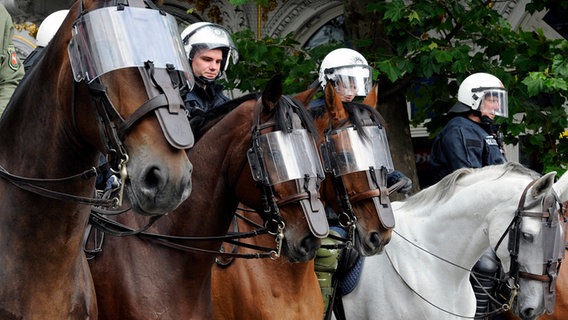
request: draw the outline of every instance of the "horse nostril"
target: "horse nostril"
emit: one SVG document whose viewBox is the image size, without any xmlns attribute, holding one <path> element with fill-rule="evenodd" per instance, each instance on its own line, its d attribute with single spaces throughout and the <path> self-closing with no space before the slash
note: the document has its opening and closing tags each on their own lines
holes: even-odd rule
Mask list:
<svg viewBox="0 0 568 320">
<path fill-rule="evenodd" d="M 156 167 L 151 167 L 153 168 L 149 168 L 145 176 L 144 180 L 144 184 L 147 188 L 155 190 L 160 190 L 165 180 L 162 174 L 162 172 L 160 168 Z"/>
<path fill-rule="evenodd" d="M 535 309 L 533 308 L 527 308 L 523 310 L 522 315 L 523 319 L 531 319 L 535 318 L 536 314 L 535 313 Z"/>
<path fill-rule="evenodd" d="M 375 247 L 379 247 L 381 244 L 381 238 L 378 232 L 371 232 L 369 235 L 369 242 Z"/>
<path fill-rule="evenodd" d="M 319 246 L 319 242 L 318 239 L 312 236 L 308 236 L 303 239 L 301 243 L 301 248 L 305 256 L 306 255 L 310 255 L 315 254 L 315 253 Z"/>
</svg>

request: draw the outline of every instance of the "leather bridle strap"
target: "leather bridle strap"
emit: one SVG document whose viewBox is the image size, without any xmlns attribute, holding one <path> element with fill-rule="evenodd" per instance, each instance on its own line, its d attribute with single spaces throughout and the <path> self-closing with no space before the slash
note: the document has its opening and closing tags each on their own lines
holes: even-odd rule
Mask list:
<svg viewBox="0 0 568 320">
<path fill-rule="evenodd" d="M 34 184 L 40 182 L 44 183 L 53 182 L 64 182 L 80 178 L 85 179 L 89 179 L 96 176 L 96 169 L 93 168 L 82 173 L 72 176 L 59 179 L 37 179 L 27 178 L 11 174 L 4 167 L 0 166 L 0 177 L 4 179 L 23 190 L 37 194 L 46 197 L 58 200 L 79 202 L 84 204 L 100 206 L 112 207 L 116 206 L 118 199 L 115 198 L 111 199 L 100 199 L 78 196 L 64 193 L 44 188 Z"/>
<path fill-rule="evenodd" d="M 119 129 L 119 137 L 123 138 L 126 133 L 129 129 L 143 117 L 149 113 L 159 108 L 167 106 L 168 102 L 165 95 L 161 94 L 154 97 L 147 101 L 143 104 L 134 112 L 129 116 L 127 120 L 124 120 Z"/>
</svg>

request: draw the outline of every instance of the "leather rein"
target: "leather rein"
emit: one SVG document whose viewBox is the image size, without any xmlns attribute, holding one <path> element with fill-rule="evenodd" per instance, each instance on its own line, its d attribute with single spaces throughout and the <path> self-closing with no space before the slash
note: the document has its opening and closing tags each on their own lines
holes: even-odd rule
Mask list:
<svg viewBox="0 0 568 320">
<path fill-rule="evenodd" d="M 90 223 L 103 233 L 98 236 L 100 242 L 95 244 L 95 249 L 89 250 L 85 249 L 93 258 L 95 254 L 101 251 L 105 233 L 115 236 L 135 235 L 143 239 L 147 239 L 164 246 L 186 252 L 195 252 L 213 255 L 217 256 L 217 262 L 220 258 L 227 259 L 236 258 L 253 259 L 264 258 L 277 259 L 281 254 L 282 243 L 284 239 L 284 232 L 285 224 L 278 208 L 309 198 L 310 194 L 306 191 L 277 201 L 271 186 L 260 181 L 267 181 L 268 177 L 261 177 L 257 185 L 262 191 L 263 215 L 265 222 L 264 227 L 236 213 L 235 217 L 244 220 L 258 229 L 248 232 L 231 232 L 221 236 L 174 236 L 147 232 L 150 223 L 139 229 L 135 229 L 101 215 L 91 215 Z M 183 242 L 208 241 L 220 241 L 244 247 L 259 251 L 255 253 L 245 254 L 234 252 L 225 252 L 221 250 L 209 250 L 183 244 Z M 260 148 L 259 139 L 260 131 L 277 126 L 275 121 L 260 123 L 260 117 L 263 105 L 259 102 L 252 131 L 251 149 Z M 276 248 L 268 248 L 245 243 L 238 240 L 268 234 L 275 236 Z M 246 156 L 239 167 L 241 172 L 245 169 L 247 160 Z"/>
</svg>

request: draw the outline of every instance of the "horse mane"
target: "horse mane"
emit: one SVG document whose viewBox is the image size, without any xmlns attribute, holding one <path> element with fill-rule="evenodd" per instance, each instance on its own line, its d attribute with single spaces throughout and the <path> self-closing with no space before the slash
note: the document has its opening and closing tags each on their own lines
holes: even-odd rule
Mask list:
<svg viewBox="0 0 568 320">
<path fill-rule="evenodd" d="M 190 120 L 190 124 L 196 141 L 201 137 L 223 117 L 247 101 L 252 100 L 257 100 L 261 95 L 261 93 L 250 93 L 245 95 L 228 101 L 206 112 L 202 112 L 192 116 Z M 312 118 L 303 104 L 299 101 L 288 96 L 282 95 L 277 103 L 281 106 L 276 109 L 275 119 L 278 129 L 282 130 L 288 133 L 294 128 L 293 124 L 292 113 L 297 115 L 305 128 L 306 128 L 318 142 L 318 133 Z"/>
<path fill-rule="evenodd" d="M 295 128 L 293 125 L 293 117 L 291 112 L 299 117 L 303 127 L 309 132 L 316 141 L 319 141 L 319 134 L 312 117 L 305 106 L 300 101 L 289 96 L 284 95 L 280 97 L 278 102 L 279 106 L 276 110 L 275 119 L 278 129 L 282 130 L 287 133 L 291 132 Z"/>
<path fill-rule="evenodd" d="M 405 201 L 404 205 L 416 206 L 420 204 L 433 201 L 435 202 L 442 201 L 452 196 L 456 188 L 456 182 L 460 180 L 463 182 L 463 178 L 475 174 L 480 174 L 483 172 L 494 171 L 498 171 L 501 173 L 493 179 L 496 180 L 502 178 L 505 174 L 512 173 L 516 173 L 522 175 L 526 175 L 534 179 L 538 179 L 541 175 L 534 171 L 525 167 L 521 164 L 516 162 L 508 162 L 504 164 L 488 166 L 480 168 L 461 168 L 446 176 L 436 184 L 424 189 Z"/>
</svg>

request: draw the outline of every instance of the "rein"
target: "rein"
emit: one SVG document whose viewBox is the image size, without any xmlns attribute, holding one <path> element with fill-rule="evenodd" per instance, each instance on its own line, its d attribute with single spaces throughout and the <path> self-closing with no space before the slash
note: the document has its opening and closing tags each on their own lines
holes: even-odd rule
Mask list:
<svg viewBox="0 0 568 320">
<path fill-rule="evenodd" d="M 0 177 L 11 183 L 21 189 L 42 196 L 58 200 L 67 201 L 72 201 L 84 204 L 115 208 L 118 204 L 119 200 L 117 198 L 107 199 L 102 199 L 79 196 L 60 192 L 42 187 L 38 184 L 45 183 L 63 183 L 78 179 L 87 180 L 97 176 L 97 168 L 92 168 L 81 173 L 67 177 L 55 179 L 47 179 L 29 178 L 16 175 L 9 173 L 4 167 L 0 165 Z"/>
<path fill-rule="evenodd" d="M 146 231 L 156 220 L 152 220 L 138 230 L 108 218 L 103 215 L 93 211 L 90 218 L 90 223 L 104 233 L 108 233 L 114 236 L 122 236 L 135 235 L 142 239 L 148 240 L 160 245 L 186 252 L 195 252 L 215 255 L 219 258 L 243 258 L 248 259 L 269 258 L 274 260 L 280 257 L 284 236 L 285 223 L 282 219 L 279 208 L 311 197 L 310 192 L 303 192 L 277 201 L 271 186 L 267 182 L 269 177 L 259 177 L 257 185 L 261 188 L 262 193 L 263 211 L 261 215 L 266 220 L 263 227 L 235 213 L 236 216 L 259 228 L 250 232 L 240 232 L 228 233 L 222 236 L 176 236 L 152 233 Z M 209 250 L 183 244 L 183 242 L 210 241 L 216 240 L 260 251 L 259 253 L 244 254 L 233 252 L 224 252 L 220 250 Z M 263 106 L 260 102 L 258 106 L 252 132 L 251 148 L 248 155 L 254 154 L 255 148 L 260 148 L 259 137 L 262 130 L 274 127 L 278 124 L 272 120 L 262 124 L 260 118 Z M 241 242 L 237 239 L 249 238 L 265 234 L 269 234 L 275 236 L 276 248 L 266 248 Z M 102 243 L 96 243 L 94 250 L 90 250 L 91 254 L 101 252 Z M 240 166 L 240 172 L 246 168 L 246 158 Z M 255 163 L 262 166 L 263 161 L 259 158 Z M 258 150 L 255 154 L 260 157 Z M 101 237 L 101 242 L 105 237 Z"/>
</svg>

